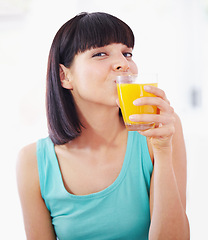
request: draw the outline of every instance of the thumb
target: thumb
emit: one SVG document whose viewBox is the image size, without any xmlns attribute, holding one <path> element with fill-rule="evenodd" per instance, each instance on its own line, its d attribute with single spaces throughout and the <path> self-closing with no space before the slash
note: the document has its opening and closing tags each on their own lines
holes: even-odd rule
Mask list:
<svg viewBox="0 0 208 240">
<path fill-rule="evenodd" d="M 120 108 L 120 106 L 119 99 L 116 99 L 116 102 L 119 108 Z"/>
</svg>

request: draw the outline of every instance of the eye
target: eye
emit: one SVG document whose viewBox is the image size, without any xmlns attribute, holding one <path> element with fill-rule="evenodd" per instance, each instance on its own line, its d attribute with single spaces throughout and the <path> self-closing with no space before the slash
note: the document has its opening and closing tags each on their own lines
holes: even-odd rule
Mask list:
<svg viewBox="0 0 208 240">
<path fill-rule="evenodd" d="M 124 56 L 128 58 L 130 58 L 134 55 L 130 52 L 126 52 L 122 54 L 124 55 Z"/>
<path fill-rule="evenodd" d="M 93 57 L 102 57 L 106 56 L 106 53 L 104 52 L 98 52 L 100 53 L 93 54 L 92 58 Z"/>
</svg>

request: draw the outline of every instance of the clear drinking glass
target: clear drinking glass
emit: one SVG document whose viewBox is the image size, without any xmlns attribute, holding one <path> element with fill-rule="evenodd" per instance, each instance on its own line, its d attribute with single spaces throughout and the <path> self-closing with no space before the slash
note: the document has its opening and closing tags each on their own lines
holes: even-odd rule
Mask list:
<svg viewBox="0 0 208 240">
<path fill-rule="evenodd" d="M 122 114 L 126 127 L 129 131 L 136 131 L 140 130 L 141 131 L 146 130 L 155 126 L 156 125 L 152 122 L 134 122 L 130 120 L 129 121 L 129 116 L 135 114 L 157 114 L 157 106 L 148 105 L 138 106 L 133 105 L 133 101 L 139 98 L 146 97 L 154 97 L 156 96 L 152 94 L 145 91 L 144 88 L 145 85 L 151 85 L 157 87 L 158 85 L 158 79 L 157 74 L 139 74 L 137 75 L 125 75 L 117 76 L 116 79 L 118 95 Z"/>
</svg>

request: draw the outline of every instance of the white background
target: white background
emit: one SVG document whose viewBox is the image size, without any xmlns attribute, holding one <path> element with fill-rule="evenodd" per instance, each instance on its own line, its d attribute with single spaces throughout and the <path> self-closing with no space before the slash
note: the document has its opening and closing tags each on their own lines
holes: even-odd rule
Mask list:
<svg viewBox="0 0 208 240">
<path fill-rule="evenodd" d="M 84 11 L 102 11 L 110 13 L 120 18 L 130 25 L 135 34 L 136 40 L 134 55 L 139 71 L 148 72 L 159 72 L 159 86 L 165 90 L 172 105 L 180 116 L 182 121 L 187 149 L 188 165 L 187 212 L 190 221 L 191 233 L 191 239 L 195 240 L 202 239 L 208 239 L 207 227 L 208 201 L 207 180 L 206 175 L 208 166 L 207 162 L 208 158 L 204 149 L 208 149 L 208 93 L 208 0 L 118 0 L 106 0 L 102 2 L 94 0 L 76 0 L 72 1 L 66 0 L 53 1 L 47 0 L 0 0 L 0 106 L 1 116 L 0 120 L 1 148 L 0 188 L 1 192 L 0 205 L 1 221 L 1 239 L 25 239 L 24 229 L 20 205 L 16 187 L 15 165 L 18 152 L 21 147 L 38 139 L 47 136 L 47 131 L 45 113 L 45 81 L 48 53 L 53 37 L 61 25 L 78 13 Z"/>
</svg>

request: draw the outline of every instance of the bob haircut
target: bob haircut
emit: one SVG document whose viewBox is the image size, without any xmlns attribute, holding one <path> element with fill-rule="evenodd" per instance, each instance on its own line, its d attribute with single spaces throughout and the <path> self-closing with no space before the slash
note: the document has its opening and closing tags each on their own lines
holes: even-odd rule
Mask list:
<svg viewBox="0 0 208 240">
<path fill-rule="evenodd" d="M 70 67 L 76 54 L 92 48 L 101 47 L 113 43 L 121 43 L 131 48 L 134 48 L 134 34 L 128 25 L 116 17 L 109 14 L 100 12 L 88 13 L 84 12 L 77 15 L 65 23 L 56 34 L 52 43 L 48 59 L 47 77 L 46 86 L 46 108 L 48 128 L 49 136 L 54 144 L 59 145 L 66 143 L 75 138 L 81 134 L 81 127 L 85 127 L 80 122 L 76 109 L 74 100 L 70 90 L 66 89 L 61 86 L 59 67 L 61 63 L 68 68 Z"/>
</svg>

